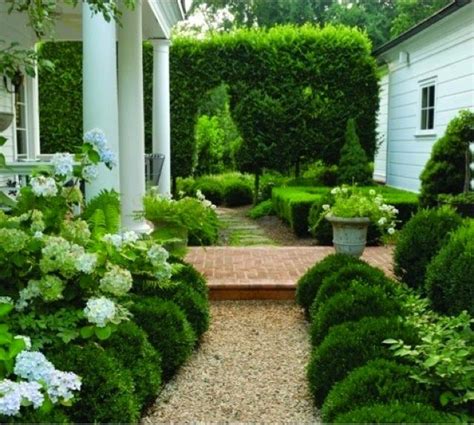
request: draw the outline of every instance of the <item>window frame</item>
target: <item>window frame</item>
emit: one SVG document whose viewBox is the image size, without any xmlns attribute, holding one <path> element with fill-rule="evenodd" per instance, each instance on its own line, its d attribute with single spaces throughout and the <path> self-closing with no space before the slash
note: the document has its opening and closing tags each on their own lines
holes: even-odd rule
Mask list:
<svg viewBox="0 0 474 425">
<path fill-rule="evenodd" d="M 416 132 L 415 136 L 419 137 L 428 136 L 436 136 L 436 120 L 437 100 L 438 94 L 437 81 L 437 77 L 429 77 L 431 78 L 424 79 L 418 82 L 418 92 L 417 117 L 417 121 Z M 422 119 L 424 110 L 428 111 L 433 109 L 433 128 L 422 128 Z M 433 87 L 434 93 L 433 105 L 434 106 L 430 107 L 428 102 L 428 106 L 423 107 L 423 93 L 424 89 L 428 89 L 428 97 L 427 102 L 429 99 L 429 87 Z"/>
<path fill-rule="evenodd" d="M 15 156 L 15 160 L 22 159 L 27 159 L 29 156 L 29 121 L 28 110 L 29 104 L 28 93 L 28 89 L 25 78 L 21 87 L 23 98 L 19 99 L 20 96 L 17 92 L 13 93 L 13 100 L 14 122 L 15 123 L 13 135 L 14 148 Z M 25 139 L 24 142 L 25 152 L 20 154 L 18 147 L 18 131 L 22 131 Z M 17 105 L 20 104 L 20 109 L 23 113 L 23 117 L 24 127 L 19 127 L 17 123 L 18 121 L 18 110 Z"/>
</svg>

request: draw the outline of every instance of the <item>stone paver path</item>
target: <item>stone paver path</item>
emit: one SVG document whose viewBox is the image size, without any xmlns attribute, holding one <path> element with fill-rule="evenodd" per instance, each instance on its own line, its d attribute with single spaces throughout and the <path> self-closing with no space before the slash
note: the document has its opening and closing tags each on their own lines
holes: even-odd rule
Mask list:
<svg viewBox="0 0 474 425">
<path fill-rule="evenodd" d="M 222 226 L 219 239 L 219 245 L 232 246 L 256 246 L 275 245 L 276 243 L 266 235 L 266 232 L 254 221 L 242 214 L 242 209 L 233 209 L 221 207 L 217 209 L 217 213 Z"/>
<path fill-rule="evenodd" d="M 301 310 L 292 301 L 220 301 L 211 303 L 211 327 L 204 336 L 201 345 L 179 372 L 165 387 L 143 421 L 144 424 L 154 425 L 160 423 L 258 423 L 279 424 L 283 423 L 306 424 L 317 424 L 319 419 L 309 392 L 305 370 L 310 354 L 310 346 L 306 321 Z"/>
<path fill-rule="evenodd" d="M 307 269 L 334 251 L 333 247 L 313 247 L 200 247 L 190 248 L 186 260 L 193 264 L 198 270 L 206 276 L 210 287 L 234 286 L 253 287 L 294 287 L 298 279 L 304 274 Z M 392 275 L 392 247 L 367 247 L 362 258 L 369 263 L 382 269 L 388 274 Z"/>
</svg>

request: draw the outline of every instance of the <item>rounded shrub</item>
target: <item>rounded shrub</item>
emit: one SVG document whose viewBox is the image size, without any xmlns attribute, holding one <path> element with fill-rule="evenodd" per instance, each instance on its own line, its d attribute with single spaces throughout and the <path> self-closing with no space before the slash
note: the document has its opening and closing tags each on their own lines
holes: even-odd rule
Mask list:
<svg viewBox="0 0 474 425">
<path fill-rule="evenodd" d="M 465 179 L 465 171 L 466 153 L 469 148 L 470 136 L 474 123 L 474 111 L 463 110 L 453 119 L 449 123 L 445 133 L 433 146 L 430 159 L 427 162 L 423 171 L 420 176 L 421 184 L 421 201 L 423 205 L 428 206 L 436 205 L 439 194 L 457 194 L 463 192 L 463 188 Z"/>
<path fill-rule="evenodd" d="M 411 371 L 410 367 L 391 361 L 383 359 L 375 359 L 349 373 L 346 378 L 334 385 L 326 398 L 322 407 L 322 418 L 325 423 L 332 423 L 337 416 L 362 406 L 369 406 L 380 403 L 389 403 L 393 401 L 402 402 L 418 402 L 430 404 L 434 401 L 435 396 L 424 387 L 410 377 Z"/>
<path fill-rule="evenodd" d="M 394 299 L 389 297 L 381 287 L 373 286 L 369 286 L 363 282 L 355 280 L 350 285 L 349 289 L 339 292 L 329 299 L 317 312 L 312 318 L 312 322 L 310 330 L 312 345 L 319 345 L 328 333 L 331 327 L 349 321 L 356 321 L 366 317 L 394 316 L 401 312 L 401 305 Z"/>
<path fill-rule="evenodd" d="M 191 264 L 183 260 L 176 257 L 170 257 L 169 262 L 172 264 L 178 264 L 182 265 L 173 273 L 173 280 L 185 282 L 193 289 L 200 294 L 207 298 L 209 292 L 206 280 L 204 276 Z"/>
<path fill-rule="evenodd" d="M 136 396 L 132 375 L 128 369 L 124 368 L 120 361 L 97 344 L 88 343 L 84 346 L 69 344 L 63 345 L 50 350 L 46 355 L 58 369 L 71 371 L 79 375 L 82 380 L 81 390 L 73 405 L 67 409 L 68 414 L 73 423 L 133 423 L 138 421 L 140 417 L 140 404 Z"/>
<path fill-rule="evenodd" d="M 220 205 L 223 203 L 224 195 L 224 188 L 222 183 L 216 179 L 205 178 L 201 178 L 196 181 L 194 188 L 194 194 L 198 190 L 200 190 L 207 200 L 211 201 L 215 205 Z"/>
<path fill-rule="evenodd" d="M 462 310 L 467 310 L 470 315 L 474 315 L 474 221 L 470 220 L 467 224 L 457 229 L 451 236 L 445 245 L 433 259 L 427 268 L 426 287 L 426 291 L 434 309 L 439 312 L 452 315 L 459 314 Z"/>
<path fill-rule="evenodd" d="M 251 185 L 243 181 L 235 180 L 225 185 L 224 192 L 224 201 L 227 206 L 232 207 L 252 204 L 254 199 L 253 191 Z"/>
<path fill-rule="evenodd" d="M 342 424 L 351 423 L 375 423 L 379 424 L 388 423 L 412 423 L 435 424 L 442 424 L 459 422 L 454 416 L 439 411 L 430 405 L 418 403 L 403 403 L 393 402 L 389 404 L 379 404 L 361 407 L 344 414 L 338 416 L 333 422 Z"/>
<path fill-rule="evenodd" d="M 307 372 L 310 388 L 317 406 L 321 407 L 327 395 L 335 383 L 343 379 L 354 369 L 363 365 L 369 361 L 378 358 L 389 358 L 392 354 L 388 347 L 381 342 L 389 338 L 402 339 L 408 344 L 414 344 L 418 341 L 415 330 L 402 323 L 395 317 L 381 317 L 377 318 L 367 317 L 355 322 L 348 322 L 333 327 L 320 345 L 313 349 Z"/>
<path fill-rule="evenodd" d="M 158 350 L 162 358 L 162 375 L 165 380 L 169 380 L 179 367 L 184 363 L 191 353 L 196 342 L 196 336 L 184 313 L 174 302 L 168 301 L 155 297 L 148 297 L 136 296 L 132 298 L 134 302 L 130 309 L 134 317 L 135 322 L 147 332 L 149 340 L 156 350 Z"/>
<path fill-rule="evenodd" d="M 408 285 L 413 288 L 423 288 L 426 272 L 426 268 L 431 260 L 438 252 L 445 243 L 448 238 L 450 233 L 461 225 L 462 221 L 461 217 L 452 209 L 448 207 L 444 207 L 437 209 L 421 210 L 414 215 L 405 225 L 399 234 L 397 244 L 394 253 L 394 270 L 396 275 Z"/>
<path fill-rule="evenodd" d="M 342 254 L 331 254 L 313 266 L 298 280 L 296 290 L 296 300 L 298 304 L 304 308 L 307 314 L 313 301 L 316 296 L 324 278 L 337 271 L 342 267 L 349 264 L 363 264 L 364 262 L 354 257 Z"/>
<path fill-rule="evenodd" d="M 161 359 L 160 355 L 151 344 L 145 331 L 143 330 L 133 322 L 129 321 L 120 325 L 117 330 L 111 337 L 104 342 L 105 347 L 108 353 L 119 359 L 124 368 L 130 371 L 135 384 L 135 392 L 138 400 L 141 406 L 145 406 L 154 400 L 158 394 L 161 383 Z"/>
<path fill-rule="evenodd" d="M 314 317 L 322 306 L 333 296 L 339 292 L 349 289 L 354 280 L 359 280 L 370 286 L 377 286 L 383 288 L 386 294 L 391 294 L 395 289 L 395 283 L 385 276 L 383 271 L 364 262 L 349 264 L 341 268 L 337 271 L 324 278 L 317 294 L 310 308 L 310 316 Z"/>
</svg>

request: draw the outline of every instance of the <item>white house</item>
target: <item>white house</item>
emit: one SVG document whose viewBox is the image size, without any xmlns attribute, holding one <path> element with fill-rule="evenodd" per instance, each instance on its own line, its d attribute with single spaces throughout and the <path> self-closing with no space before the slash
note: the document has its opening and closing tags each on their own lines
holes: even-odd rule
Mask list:
<svg viewBox="0 0 474 425">
<path fill-rule="evenodd" d="M 462 109 L 474 110 L 474 3 L 470 0 L 455 0 L 435 14 L 374 51 L 379 63 L 387 65 L 387 71 L 381 81 L 380 104 L 378 120 L 378 132 L 382 142 L 375 159 L 374 178 L 391 186 L 417 192 L 420 187 L 419 177 L 430 155 L 434 142 L 443 135 L 448 123 Z"/>
<path fill-rule="evenodd" d="M 169 40 L 172 26 L 184 17 L 184 0 L 155 1 L 151 0 L 137 0 L 135 10 L 122 9 L 121 26 L 112 21 L 107 23 L 101 14 L 93 15 L 86 1 L 80 1 L 75 9 L 58 2 L 58 18 L 55 31 L 55 40 L 83 40 L 83 107 L 84 131 L 99 127 L 105 132 L 111 149 L 118 155 L 119 165 L 111 171 L 103 167 L 96 182 L 86 187 L 87 196 L 91 197 L 102 189 L 114 189 L 121 193 L 122 207 L 122 225 L 126 228 L 140 230 L 146 225 L 133 220 L 133 212 L 142 209 L 141 201 L 145 192 L 143 84 L 142 67 L 142 40 L 151 40 L 154 45 L 153 134 L 153 151 L 165 155 L 165 162 L 160 181 L 160 190 L 164 193 L 170 193 L 170 127 L 169 92 Z M 12 124 L 0 132 L 9 141 L 1 148 L 8 161 L 34 161 L 43 158 L 41 154 L 37 78 L 26 77 L 19 92 L 15 94 L 10 81 L 5 81 L 0 75 L 0 119 L 7 113 L 14 113 Z M 0 40 L 19 42 L 23 48 L 31 48 L 37 41 L 34 32 L 27 25 L 26 13 L 8 14 L 8 4 L 2 0 L 0 4 Z"/>
</svg>

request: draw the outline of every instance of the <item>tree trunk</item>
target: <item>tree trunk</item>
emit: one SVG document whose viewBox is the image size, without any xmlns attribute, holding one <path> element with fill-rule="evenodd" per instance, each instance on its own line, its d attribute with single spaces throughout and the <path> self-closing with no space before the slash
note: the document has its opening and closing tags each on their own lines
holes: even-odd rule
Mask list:
<svg viewBox="0 0 474 425">
<path fill-rule="evenodd" d="M 260 185 L 260 171 L 259 171 L 255 173 L 255 189 L 254 204 L 257 204 L 258 200 L 259 189 Z"/>
</svg>

